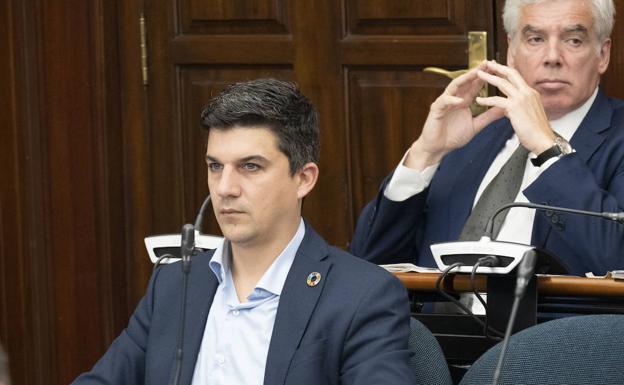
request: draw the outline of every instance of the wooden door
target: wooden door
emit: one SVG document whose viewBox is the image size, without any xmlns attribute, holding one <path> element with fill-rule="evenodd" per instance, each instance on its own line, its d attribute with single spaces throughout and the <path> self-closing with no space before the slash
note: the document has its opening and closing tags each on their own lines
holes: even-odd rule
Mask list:
<svg viewBox="0 0 624 385">
<path fill-rule="evenodd" d="M 207 192 L 203 159 L 205 139 L 198 123 L 201 108 L 213 94 L 230 82 L 267 76 L 296 81 L 319 109 L 321 117 L 321 171 L 319 184 L 304 205 L 304 214 L 325 238 L 344 248 L 351 237 L 356 217 L 363 206 L 375 193 L 382 178 L 395 166 L 408 146 L 418 135 L 429 105 L 449 81 L 436 75 L 421 72 L 426 65 L 458 70 L 467 66 L 467 31 L 486 30 L 494 41 L 494 8 L 492 0 L 404 1 L 357 0 L 326 0 L 304 1 L 282 0 L 253 0 L 242 2 L 219 0 L 154 0 L 146 8 L 150 54 L 149 123 L 155 231 L 176 232 L 181 224 L 191 220 Z M 209 213 L 205 231 L 219 233 Z"/>
</svg>

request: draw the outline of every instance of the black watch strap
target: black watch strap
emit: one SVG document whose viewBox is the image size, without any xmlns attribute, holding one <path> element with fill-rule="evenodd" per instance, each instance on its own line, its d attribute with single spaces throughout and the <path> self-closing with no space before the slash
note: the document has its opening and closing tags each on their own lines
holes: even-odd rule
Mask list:
<svg viewBox="0 0 624 385">
<path fill-rule="evenodd" d="M 555 157 L 559 156 L 563 153 L 558 145 L 553 145 L 553 146 L 541 153 L 535 158 L 530 158 L 531 162 L 534 166 L 538 167 L 545 163 L 548 160 Z"/>
</svg>

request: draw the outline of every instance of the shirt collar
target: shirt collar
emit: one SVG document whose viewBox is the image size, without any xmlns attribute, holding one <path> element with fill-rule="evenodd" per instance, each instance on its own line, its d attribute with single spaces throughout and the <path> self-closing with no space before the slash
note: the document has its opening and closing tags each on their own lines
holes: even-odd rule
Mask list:
<svg viewBox="0 0 624 385">
<path fill-rule="evenodd" d="M 588 112 L 596 97 L 598 92 L 598 87 L 597 87 L 591 97 L 581 106 L 558 119 L 549 122 L 553 130 L 558 134 L 568 141 L 570 141 L 572 137 L 578 128 Z"/>
<path fill-rule="evenodd" d="M 216 248 L 214 253 L 209 263 L 210 268 L 218 280 L 220 284 L 224 282 L 226 274 L 229 270 L 230 253 L 230 242 L 225 238 L 222 243 Z"/>
<path fill-rule="evenodd" d="M 296 253 L 305 235 L 305 227 L 303 219 L 301 218 L 299 226 L 294 236 L 283 250 L 275 259 L 256 285 L 255 289 L 263 289 L 276 295 L 280 295 L 289 271 L 296 255 Z M 225 239 L 223 243 L 216 249 L 209 263 L 210 268 L 218 280 L 220 284 L 225 280 L 226 275 L 230 272 L 231 252 L 230 240 Z"/>
</svg>

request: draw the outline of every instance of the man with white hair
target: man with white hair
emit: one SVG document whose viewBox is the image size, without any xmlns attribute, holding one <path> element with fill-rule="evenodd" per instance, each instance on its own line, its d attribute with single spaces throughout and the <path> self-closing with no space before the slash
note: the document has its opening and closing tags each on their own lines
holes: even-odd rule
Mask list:
<svg viewBox="0 0 624 385">
<path fill-rule="evenodd" d="M 602 212 L 622 212 L 624 207 L 624 102 L 605 96 L 599 87 L 600 77 L 608 68 L 615 9 L 612 0 L 508 0 L 505 4 L 503 18 L 508 37 L 507 65 L 487 61 L 452 81 L 432 105 L 420 137 L 413 143 L 392 175 L 386 178 L 376 199 L 369 203 L 360 216 L 351 249 L 354 254 L 378 263 L 411 262 L 426 266 L 435 266 L 429 245 L 458 239 L 475 240 L 484 234 L 484 224 L 498 207 L 511 202 L 527 202 Z M 624 267 L 624 225 L 599 218 L 514 207 L 494 230 L 497 239 L 534 245 L 550 251 L 559 257 L 573 275 L 590 271 L 600 274 Z M 502 96 L 478 97 L 478 91 L 485 83 L 496 87 Z M 469 108 L 473 102 L 491 108 L 474 118 Z"/>
</svg>

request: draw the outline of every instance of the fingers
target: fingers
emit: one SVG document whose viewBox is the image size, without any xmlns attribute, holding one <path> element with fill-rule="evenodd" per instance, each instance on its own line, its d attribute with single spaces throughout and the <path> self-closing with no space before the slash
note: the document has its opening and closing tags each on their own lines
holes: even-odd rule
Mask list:
<svg viewBox="0 0 624 385">
<path fill-rule="evenodd" d="M 508 99 L 503 97 L 497 96 L 493 96 L 489 97 L 477 97 L 476 100 L 477 103 L 484 106 L 493 107 L 506 108 Z"/>
<path fill-rule="evenodd" d="M 441 118 L 445 114 L 451 109 L 466 106 L 468 102 L 462 98 L 447 94 L 442 94 L 437 98 L 431 106 L 430 112 L 434 118 Z"/>
<path fill-rule="evenodd" d="M 479 77 L 486 82 L 496 87 L 507 96 L 511 96 L 512 93 L 517 90 L 527 90 L 529 87 L 519 72 L 514 69 L 498 63 L 494 61 L 489 61 L 485 63 L 485 69 L 478 73 Z"/>
<path fill-rule="evenodd" d="M 507 96 L 511 96 L 515 92 L 517 88 L 510 83 L 509 81 L 504 78 L 488 73 L 484 71 L 479 71 L 477 74 L 479 78 L 491 85 L 496 87 Z"/>
<path fill-rule="evenodd" d="M 495 61 L 489 61 L 485 63 L 486 71 L 504 78 L 517 88 L 528 86 L 518 71 L 510 67 L 500 64 Z"/>
<path fill-rule="evenodd" d="M 496 120 L 501 118 L 505 116 L 505 110 L 499 107 L 494 107 L 473 118 L 474 127 L 477 132 L 479 131 L 484 127 Z"/>
<path fill-rule="evenodd" d="M 450 83 L 445 90 L 444 94 L 456 95 L 470 91 L 469 93 L 476 92 L 473 90 L 477 91 L 486 83 L 478 77 L 478 72 L 486 69 L 486 61 L 484 61 L 477 66 L 478 67 L 473 68 L 455 79 Z"/>
<path fill-rule="evenodd" d="M 448 105 L 449 106 L 458 106 L 466 102 L 465 101 L 464 99 L 459 97 L 447 94 L 442 94 L 436 101 L 436 103 L 440 102 L 439 103 L 444 106 Z"/>
</svg>

